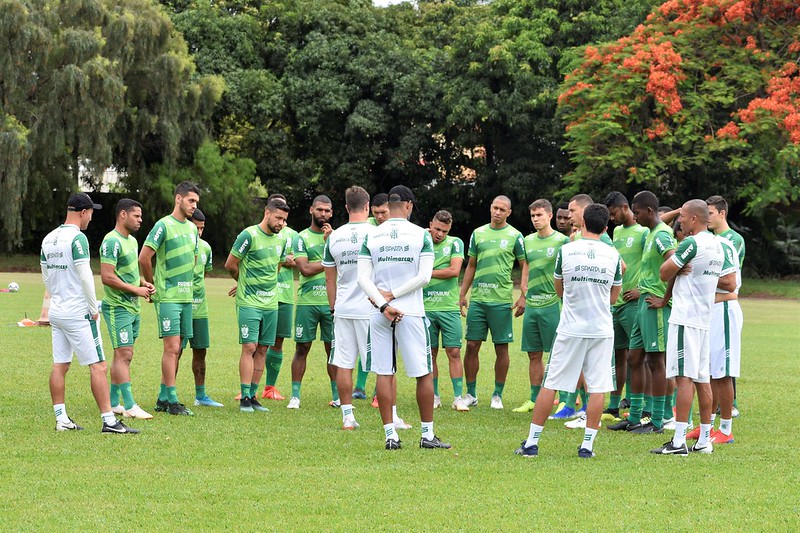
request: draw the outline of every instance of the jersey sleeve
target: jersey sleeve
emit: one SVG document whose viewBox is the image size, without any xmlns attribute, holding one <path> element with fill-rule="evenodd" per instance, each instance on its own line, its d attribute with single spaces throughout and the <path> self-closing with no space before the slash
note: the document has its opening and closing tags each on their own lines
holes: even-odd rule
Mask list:
<svg viewBox="0 0 800 533">
<path fill-rule="evenodd" d="M 163 243 L 166 237 L 166 226 L 162 221 L 158 221 L 151 230 L 146 239 L 144 245 L 153 249 L 154 250 L 158 250 Z"/>
<path fill-rule="evenodd" d="M 243 230 L 239 235 L 235 241 L 230 252 L 234 257 L 241 260 L 245 256 L 249 249 L 252 243 L 252 238 L 250 234 L 247 230 Z"/>
<path fill-rule="evenodd" d="M 621 256 L 618 255 L 614 280 L 612 286 L 621 286 L 623 281 L 622 260 Z"/>
<path fill-rule="evenodd" d="M 335 262 L 333 257 L 330 251 L 330 243 L 332 239 L 330 237 L 325 243 L 323 254 L 323 258 L 322 263 L 323 267 L 336 267 Z"/>
<path fill-rule="evenodd" d="M 471 235 L 468 248 L 468 256 L 471 257 L 477 257 L 478 254 L 477 245 L 475 241 L 475 233 L 474 231 Z"/>
<path fill-rule="evenodd" d="M 292 250 L 295 258 L 308 258 L 306 247 L 306 244 L 302 236 L 299 233 L 293 237 Z"/>
<path fill-rule="evenodd" d="M 108 264 L 116 266 L 118 261 L 121 246 L 118 239 L 112 237 L 104 239 L 100 248 L 100 262 L 104 264 Z"/>
<path fill-rule="evenodd" d="M 562 256 L 563 252 L 563 248 L 564 247 L 560 248 L 556 257 L 554 272 L 554 279 L 563 279 L 562 268 L 562 264 L 563 258 Z"/>
<path fill-rule="evenodd" d="M 369 241 L 369 235 L 365 235 L 363 242 L 358 255 L 360 257 L 367 257 L 371 258 L 371 254 L 368 241 Z"/>
<path fill-rule="evenodd" d="M 454 257 L 462 258 L 463 260 L 464 254 L 464 246 L 463 242 L 460 238 L 456 237 L 453 241 L 452 246 L 452 251 L 451 258 Z"/>
<path fill-rule="evenodd" d="M 40 264 L 42 265 L 46 264 L 46 257 L 44 253 L 43 249 L 40 249 Z"/>
<path fill-rule="evenodd" d="M 523 234 L 519 233 L 515 241 L 514 250 L 514 254 L 516 259 L 520 261 L 525 261 L 526 257 L 524 241 Z"/>
<path fill-rule="evenodd" d="M 732 244 L 721 238 L 720 242 L 723 252 L 724 258 L 720 277 L 721 277 L 736 271 L 739 267 L 738 261 L 738 257 Z"/>
<path fill-rule="evenodd" d="M 669 233 L 665 231 L 659 231 L 655 236 L 653 240 L 653 244 L 656 248 L 659 254 L 663 257 L 667 252 L 676 248 L 675 240 L 673 236 Z M 696 244 L 695 246 L 695 253 L 696 251 Z"/>
<path fill-rule="evenodd" d="M 208 247 L 207 251 L 208 251 L 205 265 L 204 266 L 204 271 L 207 272 L 213 270 L 213 253 L 210 247 Z"/>
<path fill-rule="evenodd" d="M 697 244 L 694 238 L 690 236 L 688 236 L 681 242 L 676 251 L 671 258 L 677 266 L 682 267 L 691 261 L 696 256 L 697 250 Z"/>
<path fill-rule="evenodd" d="M 608 245 L 613 247 L 613 242 L 607 233 L 608 232 L 605 232 L 600 235 L 600 241 Z"/>
<path fill-rule="evenodd" d="M 428 231 L 423 231 L 423 242 L 421 251 L 419 255 L 432 255 L 434 254 L 432 238 Z"/>
<path fill-rule="evenodd" d="M 75 265 L 89 261 L 89 247 L 87 237 L 82 233 L 80 233 L 74 237 L 71 245 L 72 251 L 72 258 Z"/>
</svg>

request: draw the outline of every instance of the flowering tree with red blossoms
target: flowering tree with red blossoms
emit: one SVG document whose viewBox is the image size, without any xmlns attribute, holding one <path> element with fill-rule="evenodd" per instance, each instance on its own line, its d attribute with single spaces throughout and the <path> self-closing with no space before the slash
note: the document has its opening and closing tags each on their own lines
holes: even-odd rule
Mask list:
<svg viewBox="0 0 800 533">
<path fill-rule="evenodd" d="M 631 35 L 607 44 L 586 47 L 582 62 L 566 77 L 559 100 L 560 115 L 566 123 L 566 146 L 575 168 L 565 179 L 572 190 L 627 189 L 633 183 L 656 190 L 669 199 L 679 200 L 719 193 L 745 202 L 751 213 L 770 205 L 791 203 L 800 197 L 800 4 L 795 0 L 670 0 L 654 10 Z"/>
</svg>

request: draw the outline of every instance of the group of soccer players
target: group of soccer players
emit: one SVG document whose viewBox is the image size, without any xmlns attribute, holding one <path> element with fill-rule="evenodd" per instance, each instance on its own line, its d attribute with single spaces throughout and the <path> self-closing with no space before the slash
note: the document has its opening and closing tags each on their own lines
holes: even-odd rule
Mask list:
<svg viewBox="0 0 800 533">
<path fill-rule="evenodd" d="M 551 202 L 538 198 L 528 208 L 534 232 L 525 237 L 508 223 L 512 202 L 501 194 L 490 203 L 490 222 L 473 231 L 466 252 L 467 264 L 460 287 L 465 248 L 461 240 L 449 234 L 454 219 L 448 211 L 437 211 L 426 230 L 407 221 L 417 199 L 404 185 L 373 197 L 356 185 L 345 192 L 348 223 L 334 230 L 330 223 L 335 208 L 328 196 L 316 196 L 309 209 L 310 226 L 298 233 L 285 225 L 290 208 L 281 194 L 269 196 L 262 220 L 239 233 L 224 265 L 236 283 L 229 294 L 234 297 L 241 348 L 239 401 L 241 412 L 268 411 L 258 400 L 262 373 L 267 372 L 261 399 L 284 400 L 276 385 L 283 358 L 283 340 L 294 338 L 289 409 L 299 409 L 307 357 L 318 330 L 327 354 L 333 407 L 341 408 L 343 430 L 357 429 L 352 399 L 366 399 L 367 375 L 377 374 L 373 403 L 380 411 L 387 450 L 401 448 L 397 430 L 412 427 L 397 415 L 397 357 L 402 357 L 407 375 L 416 378 L 422 448 L 450 448 L 433 433 L 433 411 L 442 405 L 436 363 L 440 342 L 446 354 L 453 391 L 452 409 L 463 412 L 478 404 L 479 349 L 490 333 L 496 356 L 490 408 L 502 410 L 514 317 L 523 317 L 521 350 L 529 357 L 530 398 L 513 411 L 533 412 L 530 435 L 515 452 L 526 457 L 537 456 L 539 437 L 546 418 L 565 420 L 568 427 L 586 429 L 579 457 L 591 457 L 601 418 L 614 430 L 640 434 L 675 430 L 675 437 L 654 453 L 688 455 L 687 438 L 696 438 L 691 450 L 710 454 L 714 443 L 733 442 L 734 378 L 739 376 L 741 313 L 737 300 L 745 242 L 727 224 L 727 203 L 720 197 L 690 201 L 677 210 L 660 210 L 656 196 L 646 190 L 629 199 L 614 191 L 599 205 L 584 193 L 575 196 L 553 213 Z M 210 247 L 200 238 L 206 220 L 198 208 L 200 189 L 186 181 L 176 187 L 173 213 L 155 223 L 140 253 L 134 235 L 142 223 L 141 204 L 124 198 L 116 205 L 116 225 L 101 244 L 101 278 L 106 291 L 101 311 L 114 349 L 109 390 L 97 321 L 99 315 L 88 265 L 89 246 L 83 234 L 97 205 L 83 192 L 70 197 L 66 222 L 43 240 L 42 275 L 51 294 L 54 358 L 51 388 L 58 430 L 82 429 L 65 413 L 63 383 L 74 350 L 80 363 L 92 368 L 92 388 L 103 418 L 103 432 L 137 433 L 114 417 L 153 418 L 134 401 L 129 371 L 139 327 L 140 297 L 154 303 L 163 348 L 161 389 L 154 409 L 174 415 L 192 415 L 177 396 L 176 375 L 183 348 L 192 345 L 196 406 L 222 407 L 205 392 L 205 356 L 210 343 L 204 277 L 212 265 Z M 701 425 L 689 435 L 693 382 L 698 390 Z M 521 268 L 520 297 L 514 302 L 512 272 L 515 262 Z M 720 409 L 720 429 L 711 433 L 712 411 Z M 294 269 L 299 279 L 295 303 Z M 467 343 L 462 366 L 462 337 Z M 605 394 L 611 392 L 609 405 L 604 409 Z M 353 369 L 359 372 L 353 389 Z"/>
</svg>

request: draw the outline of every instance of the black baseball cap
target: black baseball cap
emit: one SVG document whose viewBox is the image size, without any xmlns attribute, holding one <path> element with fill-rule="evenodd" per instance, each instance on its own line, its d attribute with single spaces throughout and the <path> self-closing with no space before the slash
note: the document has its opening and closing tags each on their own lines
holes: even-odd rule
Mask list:
<svg viewBox="0 0 800 533">
<path fill-rule="evenodd" d="M 69 211 L 80 211 L 86 209 L 91 209 L 98 210 L 102 209 L 102 205 L 94 203 L 87 193 L 75 193 L 69 198 L 67 207 Z"/>
<path fill-rule="evenodd" d="M 389 201 L 395 201 L 414 202 L 416 201 L 413 193 L 410 188 L 403 185 L 396 185 L 390 190 L 389 195 Z M 400 197 L 396 199 L 392 197 L 395 196 Z"/>
</svg>

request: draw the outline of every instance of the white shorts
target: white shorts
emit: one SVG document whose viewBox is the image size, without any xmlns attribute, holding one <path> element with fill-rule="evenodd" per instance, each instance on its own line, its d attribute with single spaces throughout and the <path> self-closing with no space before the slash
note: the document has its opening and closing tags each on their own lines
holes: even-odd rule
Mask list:
<svg viewBox="0 0 800 533">
<path fill-rule="evenodd" d="M 713 306 L 710 334 L 710 374 L 712 379 L 720 379 L 726 377 L 739 377 L 741 360 L 741 335 L 743 323 L 743 316 L 738 300 L 731 300 L 717 303 Z"/>
<path fill-rule="evenodd" d="M 558 333 L 555 338 L 548 365 L 544 388 L 574 393 L 582 371 L 586 382 L 586 388 L 589 393 L 604 393 L 614 391 L 614 386 L 612 374 L 614 349 L 614 337 L 592 338 L 573 337 Z"/>
<path fill-rule="evenodd" d="M 426 317 L 411 316 L 405 315 L 393 330 L 390 322 L 381 313 L 373 313 L 370 318 L 369 340 L 367 350 L 367 370 L 380 375 L 393 375 L 396 371 L 396 360 L 398 356 L 402 357 L 407 376 L 414 378 L 424 376 L 433 371 L 427 320 Z"/>
<path fill-rule="evenodd" d="M 709 346 L 709 331 L 702 329 L 670 323 L 667 340 L 666 365 L 666 378 L 685 377 L 690 378 L 697 383 L 710 383 L 709 362 L 710 353 Z"/>
<path fill-rule="evenodd" d="M 53 361 L 57 364 L 66 364 L 71 363 L 74 353 L 77 357 L 79 364 L 85 366 L 105 361 L 98 322 L 90 318 L 76 319 L 72 318 L 68 319 L 50 316 L 53 352 Z"/>
<path fill-rule="evenodd" d="M 334 316 L 334 338 L 332 342 L 331 355 L 329 363 L 340 368 L 351 369 L 355 368 L 357 358 L 361 354 L 361 367 L 366 371 L 367 350 L 370 319 L 361 319 L 343 318 Z"/>
</svg>

